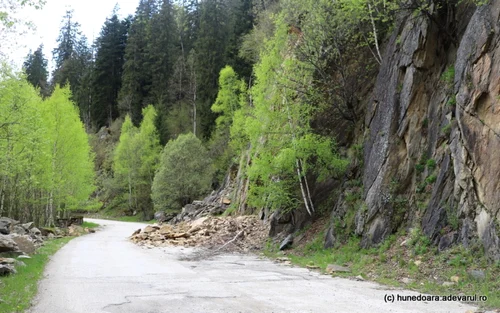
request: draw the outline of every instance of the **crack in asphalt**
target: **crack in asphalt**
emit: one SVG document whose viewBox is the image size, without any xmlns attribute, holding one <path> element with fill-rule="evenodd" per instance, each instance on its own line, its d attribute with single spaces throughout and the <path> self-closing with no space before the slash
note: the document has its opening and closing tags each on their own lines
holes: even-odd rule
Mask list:
<svg viewBox="0 0 500 313">
<path fill-rule="evenodd" d="M 109 304 L 103 307 L 102 310 L 106 310 L 108 308 L 112 307 L 116 307 L 132 303 L 132 300 L 129 298 L 141 298 L 154 297 L 163 296 L 182 295 L 187 294 L 187 292 L 183 292 L 179 293 L 160 293 L 156 294 L 136 295 L 127 295 L 123 297 L 127 300 L 126 301 L 119 303 L 113 304 Z"/>
</svg>

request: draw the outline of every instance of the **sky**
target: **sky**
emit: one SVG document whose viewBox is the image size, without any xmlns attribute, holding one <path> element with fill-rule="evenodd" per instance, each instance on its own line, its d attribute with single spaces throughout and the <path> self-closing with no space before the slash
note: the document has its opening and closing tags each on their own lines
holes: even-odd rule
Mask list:
<svg viewBox="0 0 500 313">
<path fill-rule="evenodd" d="M 23 19 L 30 20 L 36 27 L 36 31 L 31 31 L 17 39 L 17 45 L 9 53 L 11 61 L 18 67 L 22 66 L 24 59 L 31 49 L 33 51 L 37 49 L 40 44 L 44 43 L 44 54 L 51 65 L 52 55 L 52 51 L 57 45 L 56 41 L 59 34 L 62 19 L 68 9 L 74 9 L 74 19 L 80 23 L 82 32 L 87 36 L 89 43 L 99 36 L 100 31 L 105 21 L 111 14 L 115 5 L 118 4 L 120 9 L 118 12 L 121 18 L 134 13 L 140 0 L 47 0 L 42 10 L 36 10 L 33 8 L 24 8 L 19 12 L 19 16 Z"/>
</svg>

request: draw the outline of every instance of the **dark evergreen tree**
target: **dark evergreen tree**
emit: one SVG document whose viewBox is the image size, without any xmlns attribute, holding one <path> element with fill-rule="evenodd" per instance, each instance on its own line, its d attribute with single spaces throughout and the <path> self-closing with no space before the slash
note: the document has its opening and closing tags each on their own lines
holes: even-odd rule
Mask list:
<svg viewBox="0 0 500 313">
<path fill-rule="evenodd" d="M 90 117 L 89 113 L 92 105 L 92 96 L 90 92 L 90 86 L 93 63 L 93 54 L 86 37 L 81 35 L 79 23 L 73 21 L 73 11 L 69 10 L 63 18 L 63 20 L 58 39 L 58 45 L 53 51 L 53 57 L 56 65 L 52 79 L 52 87 L 58 84 L 64 86 L 69 83 L 72 94 L 72 100 L 79 106 L 81 117 L 84 122 L 87 129 L 90 129 Z"/>
<path fill-rule="evenodd" d="M 125 50 L 125 61 L 123 69 L 122 86 L 119 95 L 119 108 L 122 113 L 129 113 L 134 124 L 138 125 L 142 118 L 141 110 L 150 102 L 150 93 L 152 82 L 152 67 L 149 50 L 150 46 L 148 43 L 151 37 L 150 22 L 154 14 L 158 11 L 156 0 L 141 0 L 136 11 L 136 14 L 131 23 Z"/>
<path fill-rule="evenodd" d="M 28 54 L 25 61 L 23 65 L 24 70 L 26 73 L 27 79 L 34 87 L 39 89 L 41 96 L 45 97 L 48 93 L 48 88 L 47 81 L 48 75 L 47 64 L 47 60 L 43 53 L 43 45 L 40 45 L 37 50 L 33 53 Z"/>
<path fill-rule="evenodd" d="M 254 18 L 252 0 L 229 0 L 228 4 L 229 16 L 229 39 L 226 48 L 227 63 L 233 67 L 233 68 L 239 76 L 247 80 L 249 79 L 252 73 L 252 64 L 240 57 L 239 52 L 241 45 L 243 36 L 250 32 L 254 23 Z"/>
<path fill-rule="evenodd" d="M 151 18 L 151 39 L 149 42 L 149 55 L 151 67 L 152 81 L 151 94 L 150 98 L 154 104 L 163 107 L 168 103 L 168 85 L 173 72 L 173 66 L 178 53 L 177 45 L 178 41 L 173 5 L 171 0 L 163 0 L 160 11 Z"/>
<path fill-rule="evenodd" d="M 118 95 L 122 85 L 122 77 L 127 36 L 128 30 L 130 23 L 130 18 L 120 21 L 116 13 L 116 8 L 111 17 L 107 19 L 95 44 L 96 48 L 95 66 L 94 68 L 91 86 L 92 92 L 92 107 L 90 113 L 93 125 L 99 128 L 105 125 L 111 125 L 112 120 L 118 117 Z"/>
<path fill-rule="evenodd" d="M 68 82 L 73 85 L 75 78 L 70 75 L 74 72 L 72 69 L 68 69 L 68 65 L 73 62 L 70 62 L 77 58 L 76 52 L 81 34 L 80 29 L 80 24 L 73 20 L 73 10 L 68 10 L 63 18 L 59 36 L 57 40 L 58 46 L 53 51 L 53 58 L 55 62 L 55 69 L 53 73 L 53 85 L 57 84 L 64 85 Z"/>
<path fill-rule="evenodd" d="M 195 44 L 196 58 L 197 85 L 201 87 L 197 91 L 197 104 L 200 117 L 200 134 L 205 138 L 209 138 L 214 125 L 216 115 L 209 109 L 216 98 L 218 87 L 218 73 L 227 64 L 226 52 L 229 36 L 229 24 L 227 3 L 222 0 L 204 0 L 199 7 L 200 12 L 199 29 Z"/>
</svg>

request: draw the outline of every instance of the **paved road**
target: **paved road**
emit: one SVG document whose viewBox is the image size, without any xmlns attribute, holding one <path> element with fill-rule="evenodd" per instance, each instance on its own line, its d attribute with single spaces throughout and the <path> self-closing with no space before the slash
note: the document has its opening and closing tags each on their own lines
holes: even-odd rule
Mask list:
<svg viewBox="0 0 500 313">
<path fill-rule="evenodd" d="M 222 255 L 199 261 L 180 261 L 179 257 L 192 253 L 192 250 L 180 248 L 162 248 L 148 249 L 134 245 L 126 238 L 142 224 L 95 220 L 105 227 L 99 232 L 74 239 L 56 254 L 46 268 L 45 277 L 40 283 L 38 295 L 31 313 L 160 313 L 167 312 L 178 313 L 225 312 L 229 313 L 244 312 L 266 313 L 295 312 L 337 312 L 384 313 L 388 312 L 409 313 L 465 312 L 475 308 L 461 303 L 438 303 L 412 302 L 384 303 L 385 294 L 418 295 L 414 292 L 399 290 L 388 290 L 376 284 L 329 277 L 305 269 L 276 264 L 254 256 Z"/>
</svg>

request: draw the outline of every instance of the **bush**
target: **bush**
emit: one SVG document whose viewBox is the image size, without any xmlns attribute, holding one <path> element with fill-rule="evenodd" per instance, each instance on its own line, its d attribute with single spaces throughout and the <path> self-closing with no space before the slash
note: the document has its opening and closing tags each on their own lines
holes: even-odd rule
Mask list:
<svg viewBox="0 0 500 313">
<path fill-rule="evenodd" d="M 185 205 L 202 196 L 210 190 L 213 172 L 212 163 L 207 151 L 198 138 L 189 132 L 189 134 L 180 135 L 177 139 L 168 142 L 163 150 L 159 168 L 155 175 L 152 187 L 152 197 L 155 210 L 180 209 Z"/>
</svg>

